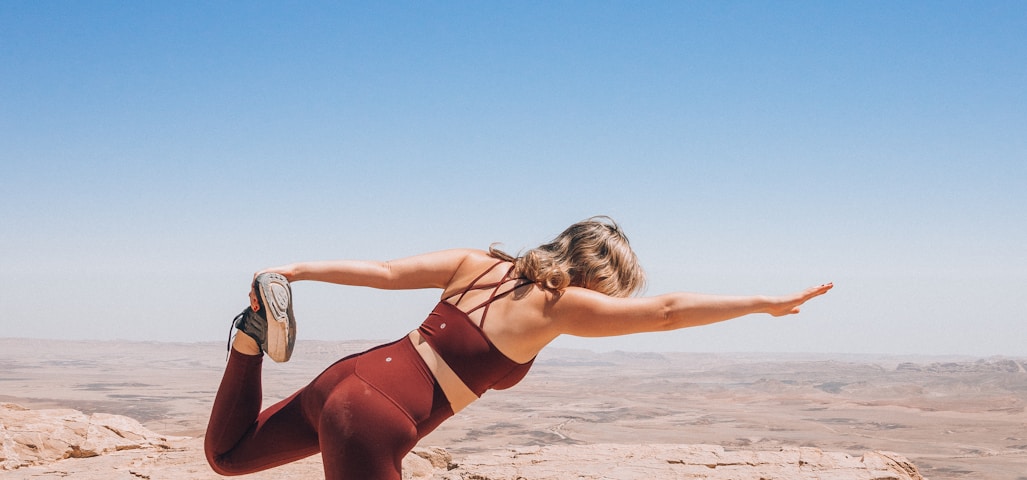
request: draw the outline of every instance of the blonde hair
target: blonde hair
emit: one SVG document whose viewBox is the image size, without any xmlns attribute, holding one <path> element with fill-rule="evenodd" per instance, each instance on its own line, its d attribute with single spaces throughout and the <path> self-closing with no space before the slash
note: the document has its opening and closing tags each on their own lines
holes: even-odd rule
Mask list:
<svg viewBox="0 0 1027 480">
<path fill-rule="evenodd" d="M 493 257 L 514 262 L 516 273 L 544 288 L 559 292 L 570 286 L 578 286 L 616 297 L 627 297 L 641 290 L 645 283 L 645 274 L 628 242 L 627 238 L 613 219 L 606 216 L 595 216 L 572 225 L 550 242 L 530 250 L 516 258 L 496 248 L 496 244 L 491 245 L 489 251 Z"/>
</svg>

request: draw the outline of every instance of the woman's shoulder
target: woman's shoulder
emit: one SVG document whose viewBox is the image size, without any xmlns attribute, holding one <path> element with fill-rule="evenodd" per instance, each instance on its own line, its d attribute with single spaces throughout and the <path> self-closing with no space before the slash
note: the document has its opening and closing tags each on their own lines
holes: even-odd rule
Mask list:
<svg viewBox="0 0 1027 480">
<path fill-rule="evenodd" d="M 463 269 L 467 266 L 485 262 L 489 259 L 492 258 L 487 251 L 479 249 L 467 248 L 452 248 L 426 253 L 414 258 L 436 259 L 454 265 L 457 270 Z"/>
<path fill-rule="evenodd" d="M 646 307 L 650 301 L 647 297 L 616 297 L 582 287 L 570 286 L 559 292 L 547 291 L 546 308 L 553 317 L 594 317 L 614 313 L 618 315 L 624 314 L 625 310 Z"/>
<path fill-rule="evenodd" d="M 464 257 L 460 267 L 461 270 L 477 270 L 484 269 L 496 264 L 505 261 L 494 256 L 485 250 L 468 248 L 457 250 L 462 253 Z"/>
<path fill-rule="evenodd" d="M 488 251 L 477 249 L 466 248 L 450 250 L 451 254 L 459 256 L 460 260 L 445 290 L 449 291 L 455 288 L 464 286 L 472 280 L 502 261 L 490 255 Z"/>
<path fill-rule="evenodd" d="M 585 306 L 594 305 L 599 302 L 607 301 L 614 298 L 600 292 L 581 287 L 570 286 L 558 292 L 550 292 L 550 301 L 555 305 L 578 308 Z"/>
</svg>

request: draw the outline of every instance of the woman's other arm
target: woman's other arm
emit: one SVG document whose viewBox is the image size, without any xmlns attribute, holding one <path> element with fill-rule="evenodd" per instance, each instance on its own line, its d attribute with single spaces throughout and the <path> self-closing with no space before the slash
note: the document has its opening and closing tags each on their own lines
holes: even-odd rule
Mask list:
<svg viewBox="0 0 1027 480">
<path fill-rule="evenodd" d="M 551 324 L 556 333 L 587 337 L 613 336 L 646 332 L 664 331 L 710 324 L 732 319 L 751 314 L 762 313 L 778 316 L 798 313 L 804 303 L 830 290 L 834 284 L 825 284 L 788 295 L 776 296 L 729 296 L 688 293 L 677 293 L 641 298 L 616 298 L 583 289 L 569 289 L 561 296 L 552 302 L 550 312 Z"/>
</svg>

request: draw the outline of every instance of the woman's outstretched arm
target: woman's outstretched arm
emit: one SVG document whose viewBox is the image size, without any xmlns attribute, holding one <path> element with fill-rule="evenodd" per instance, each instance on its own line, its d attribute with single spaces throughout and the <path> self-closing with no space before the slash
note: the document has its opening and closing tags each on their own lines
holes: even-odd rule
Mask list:
<svg viewBox="0 0 1027 480">
<path fill-rule="evenodd" d="M 474 252 L 473 250 L 447 250 L 387 261 L 339 260 L 301 262 L 269 268 L 260 272 L 275 272 L 284 276 L 291 282 L 309 280 L 355 286 L 364 286 L 382 289 L 445 288 L 465 258 Z"/>
<path fill-rule="evenodd" d="M 615 298 L 582 289 L 571 288 L 552 302 L 550 312 L 551 323 L 554 333 L 588 337 L 615 336 L 635 333 L 663 331 L 710 324 L 758 313 L 780 316 L 798 313 L 804 303 L 829 291 L 834 285 L 827 283 L 788 295 L 776 296 L 729 296 L 687 293 L 677 293 L 641 298 Z"/>
</svg>

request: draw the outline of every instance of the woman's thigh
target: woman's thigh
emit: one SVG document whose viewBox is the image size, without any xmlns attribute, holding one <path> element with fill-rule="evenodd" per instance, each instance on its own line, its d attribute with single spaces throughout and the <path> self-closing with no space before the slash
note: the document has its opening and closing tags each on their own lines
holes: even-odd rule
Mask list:
<svg viewBox="0 0 1027 480">
<path fill-rule="evenodd" d="M 384 394 L 358 377 L 351 377 L 337 387 L 325 402 L 318 426 L 320 438 L 320 447 L 324 464 L 326 479 L 360 479 L 397 480 L 401 478 L 402 458 L 417 444 L 417 427 L 406 413 Z"/>
<path fill-rule="evenodd" d="M 430 420 L 439 402 L 434 381 L 420 357 L 405 338 L 400 341 L 385 345 L 360 354 L 347 363 L 346 374 L 340 375 L 341 365 L 334 368 L 312 383 L 310 399 L 317 399 L 310 411 L 317 414 L 309 419 L 318 429 L 327 478 L 399 479 L 402 458 L 415 446 L 419 436 L 418 425 Z"/>
</svg>

